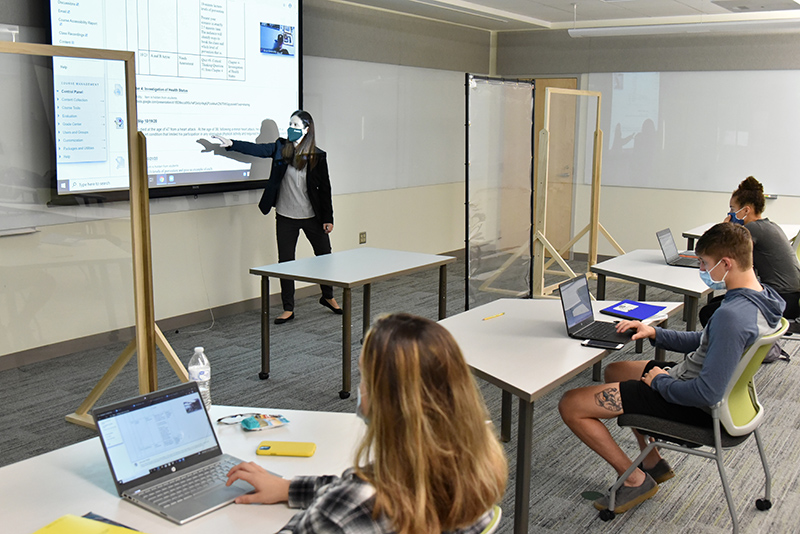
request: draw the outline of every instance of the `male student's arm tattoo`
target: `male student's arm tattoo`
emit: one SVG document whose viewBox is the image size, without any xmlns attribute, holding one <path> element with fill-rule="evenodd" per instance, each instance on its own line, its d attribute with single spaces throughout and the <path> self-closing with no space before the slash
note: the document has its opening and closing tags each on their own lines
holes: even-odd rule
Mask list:
<svg viewBox="0 0 800 534">
<path fill-rule="evenodd" d="M 596 394 L 595 398 L 597 405 L 612 412 L 618 412 L 622 411 L 622 406 L 619 391 L 617 388 L 610 387 Z"/>
</svg>

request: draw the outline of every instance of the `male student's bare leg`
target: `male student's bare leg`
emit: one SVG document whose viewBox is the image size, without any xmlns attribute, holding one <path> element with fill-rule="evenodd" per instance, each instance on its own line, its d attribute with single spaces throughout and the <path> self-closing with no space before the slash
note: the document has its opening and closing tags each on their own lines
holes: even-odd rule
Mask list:
<svg viewBox="0 0 800 534">
<path fill-rule="evenodd" d="M 606 383 L 620 382 L 628 380 L 640 380 L 647 362 L 648 361 L 621 361 L 614 362 L 606 366 L 604 376 Z M 642 463 L 646 469 L 652 469 L 662 458 L 655 447 L 645 458 Z M 637 431 L 632 429 L 632 431 L 638 443 L 640 450 L 643 450 L 650 442 Z"/>
</svg>

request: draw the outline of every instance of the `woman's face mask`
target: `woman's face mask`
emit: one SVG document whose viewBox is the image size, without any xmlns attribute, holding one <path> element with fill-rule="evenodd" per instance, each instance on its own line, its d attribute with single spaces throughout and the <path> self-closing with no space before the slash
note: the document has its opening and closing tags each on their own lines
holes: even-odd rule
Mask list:
<svg viewBox="0 0 800 534">
<path fill-rule="evenodd" d="M 289 127 L 287 133 L 287 137 L 288 141 L 292 142 L 299 141 L 303 137 L 303 133 L 301 129 Z"/>
<path fill-rule="evenodd" d="M 731 210 L 728 214 L 729 217 L 730 215 L 730 222 L 737 224 L 743 225 L 746 223 L 745 222 L 744 218 L 739 218 L 738 219 L 737 214 L 746 208 L 744 207 L 743 207 L 738 210 L 734 210 L 732 207 Z M 745 216 L 746 218 L 746 213 Z"/>
<path fill-rule="evenodd" d="M 298 116 L 294 116 L 290 118 L 289 126 L 287 132 L 287 137 L 288 141 L 293 142 L 300 142 L 307 132 L 308 128 Z"/>
</svg>

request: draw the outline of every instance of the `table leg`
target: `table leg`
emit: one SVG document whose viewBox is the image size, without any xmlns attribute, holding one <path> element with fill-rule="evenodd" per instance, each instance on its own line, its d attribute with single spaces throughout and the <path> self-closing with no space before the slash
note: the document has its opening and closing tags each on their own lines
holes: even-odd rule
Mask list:
<svg viewBox="0 0 800 534">
<path fill-rule="evenodd" d="M 371 284 L 365 284 L 363 287 L 363 315 L 362 336 L 361 343 L 363 344 L 364 340 L 369 329 L 371 324 Z"/>
<path fill-rule="evenodd" d="M 647 287 L 643 284 L 639 284 L 638 293 L 638 298 L 637 296 L 639 302 L 646 302 L 646 291 Z M 635 353 L 639 354 L 643 352 L 644 340 L 640 339 L 635 342 Z"/>
<path fill-rule="evenodd" d="M 693 250 L 694 248 L 694 241 L 695 241 L 693 237 L 687 237 L 687 250 Z"/>
<path fill-rule="evenodd" d="M 605 300 L 606 288 L 606 275 L 602 274 L 597 274 L 597 300 Z"/>
<path fill-rule="evenodd" d="M 688 311 L 686 320 L 687 326 L 687 331 L 695 331 L 697 326 L 697 321 L 699 305 L 699 299 L 697 298 L 687 296 L 685 299 L 685 307 Z"/>
<path fill-rule="evenodd" d="M 261 332 L 262 336 L 261 353 L 261 370 L 258 377 L 263 380 L 269 378 L 270 370 L 270 330 L 269 307 L 269 277 L 263 275 L 261 278 Z"/>
<path fill-rule="evenodd" d="M 530 499 L 531 467 L 532 439 L 533 413 L 534 405 L 520 398 L 519 405 L 518 444 L 516 474 L 515 506 L 514 519 L 514 533 L 519 534 L 528 534 Z"/>
<path fill-rule="evenodd" d="M 342 389 L 339 393 L 340 399 L 345 399 L 350 396 L 351 380 L 351 325 L 352 303 L 352 290 L 349 288 L 343 288 L 343 305 L 342 326 L 343 330 L 342 341 Z"/>
<path fill-rule="evenodd" d="M 502 390 L 501 413 L 501 427 L 500 438 L 502 442 L 506 442 L 510 441 L 511 435 L 512 401 L 512 397 L 511 393 L 504 390 Z"/>
<path fill-rule="evenodd" d="M 447 265 L 441 265 L 439 269 L 439 292 L 438 319 L 441 320 L 446 318 L 447 284 Z"/>
<path fill-rule="evenodd" d="M 606 292 L 606 276 L 602 274 L 597 274 L 597 300 L 605 300 Z M 603 362 L 599 361 L 593 365 L 592 372 L 592 380 L 597 382 L 601 381 L 602 371 L 602 363 Z"/>
</svg>

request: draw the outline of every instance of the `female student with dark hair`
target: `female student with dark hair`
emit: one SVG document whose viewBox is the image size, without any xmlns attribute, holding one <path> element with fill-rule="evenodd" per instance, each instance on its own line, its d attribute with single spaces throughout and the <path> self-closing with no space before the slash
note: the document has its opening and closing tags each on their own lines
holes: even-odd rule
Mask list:
<svg viewBox="0 0 800 534">
<path fill-rule="evenodd" d="M 272 208 L 276 208 L 276 230 L 279 263 L 294 260 L 299 232 L 303 231 L 317 256 L 332 253 L 329 235 L 333 229 L 333 211 L 326 153 L 316 146 L 314 120 L 308 112 L 298 109 L 291 116 L 286 140 L 280 137 L 273 143 L 258 144 L 215 136 L 226 149 L 263 158 L 272 158 L 271 174 L 258 205 L 263 214 L 267 215 Z M 274 324 L 281 324 L 294 319 L 294 280 L 280 279 L 283 312 L 274 320 Z M 334 299 L 332 286 L 321 285 L 322 294 L 319 303 L 340 316 L 343 312 Z"/>
<path fill-rule="evenodd" d="M 779 226 L 762 215 L 765 208 L 765 198 L 762 184 L 751 175 L 741 182 L 738 187 L 732 194 L 730 201 L 730 211 L 724 221 L 743 225 L 750 232 L 753 243 L 753 265 L 760 282 L 773 288 L 787 302 L 783 315 L 787 319 L 800 318 L 800 263 L 785 234 Z M 720 303 L 722 299 L 718 296 L 700 311 L 701 324 L 705 325 Z"/>
<path fill-rule="evenodd" d="M 290 481 L 273 475 L 254 463 L 241 463 L 230 471 L 228 484 L 241 479 L 253 485 L 256 492 L 237 498 L 236 503 L 267 503 L 288 502 L 291 507 L 304 508 L 280 532 L 437 534 L 448 532 L 463 534 L 479 533 L 494 520 L 493 506 L 502 498 L 507 478 L 507 465 L 503 450 L 491 427 L 486 424 L 487 412 L 470 371 L 456 343 L 447 330 L 433 321 L 405 314 L 394 314 L 378 320 L 366 336 L 359 362 L 361 377 L 356 411 L 367 423 L 366 433 L 356 454 L 355 465 L 341 476 L 297 477 Z"/>
</svg>

